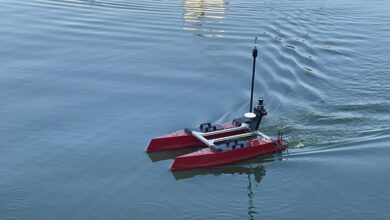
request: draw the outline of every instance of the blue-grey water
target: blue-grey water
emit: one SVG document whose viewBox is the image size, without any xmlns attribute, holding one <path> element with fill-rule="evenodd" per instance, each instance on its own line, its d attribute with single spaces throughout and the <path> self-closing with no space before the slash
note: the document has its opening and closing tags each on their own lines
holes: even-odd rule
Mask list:
<svg viewBox="0 0 390 220">
<path fill-rule="evenodd" d="M 22 1 L 0 0 L 0 220 L 48 219 L 262 219 L 390 219 L 390 0 L 280 0 L 66 0 L 36 0 Z M 281 161 L 269 156 L 221 168 L 172 174 L 169 170 L 174 154 L 147 155 L 144 150 L 152 137 L 208 121 L 221 122 L 241 116 L 249 107 L 251 67 L 254 35 L 259 37 L 259 53 L 254 97 L 264 97 L 269 115 L 264 119 L 261 130 L 274 137 L 281 128 L 290 141 L 289 154 L 284 153 Z"/>
</svg>

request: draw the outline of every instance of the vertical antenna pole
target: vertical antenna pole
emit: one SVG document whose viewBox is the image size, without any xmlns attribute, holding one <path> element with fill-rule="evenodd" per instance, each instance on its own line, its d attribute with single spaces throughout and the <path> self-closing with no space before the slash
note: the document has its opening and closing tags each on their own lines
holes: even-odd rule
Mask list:
<svg viewBox="0 0 390 220">
<path fill-rule="evenodd" d="M 252 54 L 253 60 L 252 79 L 251 86 L 251 90 L 250 107 L 250 111 L 248 112 L 252 112 L 254 110 L 252 109 L 253 103 L 253 97 L 254 87 L 255 71 L 256 62 L 257 52 L 258 54 L 257 49 L 257 35 L 255 38 L 255 44 Z"/>
</svg>

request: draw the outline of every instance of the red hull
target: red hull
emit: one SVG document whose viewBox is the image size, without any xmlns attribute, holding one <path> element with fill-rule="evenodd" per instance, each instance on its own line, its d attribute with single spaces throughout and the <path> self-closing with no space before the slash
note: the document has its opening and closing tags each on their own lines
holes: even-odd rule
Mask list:
<svg viewBox="0 0 390 220">
<path fill-rule="evenodd" d="M 147 148 L 146 151 L 149 152 L 167 151 L 174 150 L 189 148 L 200 147 L 208 147 L 192 135 L 188 134 L 183 130 L 180 131 L 174 132 L 170 134 L 158 137 L 152 139 Z M 211 135 L 206 138 L 208 139 L 212 139 L 229 136 L 244 133 L 248 130 L 237 130 L 239 131 L 234 131 L 221 134 Z M 230 122 L 223 124 L 223 129 L 233 128 L 237 127 Z"/>
<path fill-rule="evenodd" d="M 214 152 L 208 148 L 203 149 L 192 153 L 177 157 L 172 165 L 171 169 L 172 171 L 183 170 L 216 166 L 224 165 L 234 163 L 252 158 L 258 156 L 275 152 L 282 151 L 286 149 L 286 145 L 275 146 L 273 140 L 265 141 L 256 139 L 251 141 L 249 146 L 242 148 L 231 150 L 219 152 Z"/>
</svg>

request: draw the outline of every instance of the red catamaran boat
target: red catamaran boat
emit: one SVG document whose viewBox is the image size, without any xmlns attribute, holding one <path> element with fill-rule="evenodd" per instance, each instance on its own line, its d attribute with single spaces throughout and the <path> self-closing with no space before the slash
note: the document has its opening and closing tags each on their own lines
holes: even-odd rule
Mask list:
<svg viewBox="0 0 390 220">
<path fill-rule="evenodd" d="M 254 109 L 254 113 L 246 113 L 244 118 L 235 119 L 231 122 L 226 123 L 222 125 L 213 125 L 209 123 L 201 124 L 198 128 L 191 130 L 187 129 L 175 132 L 171 134 L 159 137 L 153 138 L 147 148 L 147 152 L 155 152 L 169 150 L 175 150 L 187 148 L 202 147 L 205 148 L 195 152 L 180 156 L 176 158 L 171 168 L 171 171 L 210 167 L 229 164 L 245 160 L 258 156 L 282 151 L 286 149 L 287 145 L 280 133 L 276 141 L 272 139 L 258 130 L 262 117 L 267 114 L 263 104 L 263 100 L 260 99 L 258 105 Z"/>
<path fill-rule="evenodd" d="M 259 131 L 259 126 L 263 116 L 267 115 L 263 99 L 260 99 L 256 107 L 252 109 L 253 92 L 255 71 L 255 64 L 257 55 L 256 40 L 255 41 L 255 47 L 253 51 L 253 66 L 250 111 L 244 115 L 245 117 L 236 119 L 231 122 L 220 124 L 205 123 L 194 129 L 186 129 L 152 139 L 146 150 L 148 152 L 157 152 L 162 151 L 177 150 L 187 148 L 202 147 L 204 148 L 195 152 L 180 156 L 176 158 L 171 168 L 172 171 L 209 167 L 229 164 L 245 160 L 262 155 L 277 152 L 281 152 L 287 148 L 287 141 L 284 141 L 280 132 L 276 141 Z"/>
</svg>

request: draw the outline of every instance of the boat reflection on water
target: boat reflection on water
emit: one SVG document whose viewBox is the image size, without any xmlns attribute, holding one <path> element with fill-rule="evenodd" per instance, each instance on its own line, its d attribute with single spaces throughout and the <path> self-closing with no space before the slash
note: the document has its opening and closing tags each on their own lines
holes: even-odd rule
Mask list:
<svg viewBox="0 0 390 220">
<path fill-rule="evenodd" d="M 223 0 L 184 0 L 184 11 L 183 15 L 184 23 L 183 29 L 189 31 L 193 31 L 197 36 L 206 37 L 210 37 L 215 38 L 223 36 L 224 31 L 222 28 L 223 20 L 227 3 Z"/>
<path fill-rule="evenodd" d="M 249 220 L 253 220 L 254 219 L 254 215 L 257 214 L 256 208 L 255 207 L 253 203 L 254 203 L 253 198 L 254 200 L 254 194 L 252 190 L 252 186 L 251 175 L 250 173 L 247 175 L 248 179 L 248 184 L 247 188 L 248 198 L 248 212 Z M 261 183 L 260 182 L 262 178 L 265 174 L 265 170 L 263 169 L 263 172 L 261 176 L 257 175 L 254 175 L 254 179 L 255 179 L 257 183 Z M 260 167 L 262 168 L 264 167 Z"/>
<path fill-rule="evenodd" d="M 201 169 L 192 170 L 178 171 L 172 172 L 173 176 L 177 181 L 185 179 L 192 178 L 196 176 L 205 175 L 213 175 L 217 176 L 226 174 L 229 175 L 239 175 L 246 178 L 249 184 L 246 187 L 247 191 L 248 203 L 248 216 L 250 220 L 254 219 L 257 213 L 256 208 L 254 205 L 254 194 L 252 188 L 252 180 L 259 184 L 266 173 L 266 172 L 262 164 L 267 162 L 271 162 L 277 160 L 282 160 L 282 153 L 276 153 L 272 155 L 265 155 L 261 156 L 248 160 L 230 165 L 218 167 L 214 167 Z M 194 151 L 194 149 L 184 149 L 186 150 L 164 152 L 148 153 L 149 157 L 153 162 L 157 162 L 163 160 L 176 158 L 178 156 Z"/>
<path fill-rule="evenodd" d="M 246 187 L 247 191 L 248 203 L 248 219 L 252 220 L 255 219 L 255 216 L 257 213 L 256 207 L 254 205 L 254 194 L 252 188 L 253 187 L 252 183 L 253 179 L 256 183 L 260 183 L 262 179 L 266 172 L 263 166 L 259 162 L 263 162 L 275 160 L 275 158 L 271 156 L 267 157 L 262 157 L 253 159 L 249 165 L 249 161 L 244 162 L 247 164 L 237 164 L 229 166 L 226 166 L 218 168 L 212 168 L 196 170 L 186 171 L 178 171 L 173 173 L 176 180 L 186 179 L 187 178 L 191 178 L 198 175 L 215 175 L 217 176 L 223 174 L 240 175 L 247 178 L 248 184 Z M 254 185 L 257 186 L 257 184 Z"/>
</svg>

